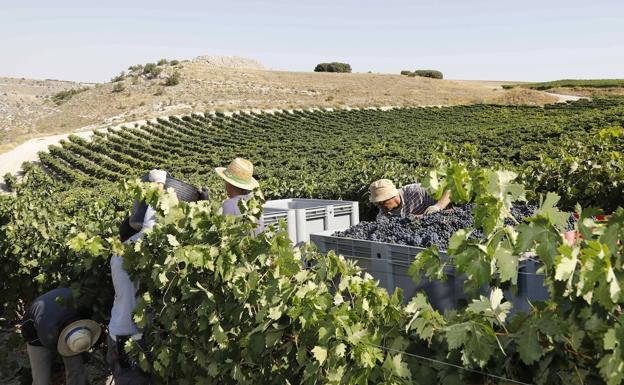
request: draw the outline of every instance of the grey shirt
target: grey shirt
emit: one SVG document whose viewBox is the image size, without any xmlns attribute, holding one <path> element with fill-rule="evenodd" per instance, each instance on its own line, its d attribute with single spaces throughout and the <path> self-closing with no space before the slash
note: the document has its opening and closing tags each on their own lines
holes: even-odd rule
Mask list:
<svg viewBox="0 0 624 385">
<path fill-rule="evenodd" d="M 417 215 L 422 215 L 428 207 L 434 205 L 437 201 L 418 183 L 405 185 L 398 190 L 401 201 L 400 205 L 393 210 L 387 211 L 383 208 L 380 208 L 377 218 L 379 219 L 385 216 L 398 216 L 411 218 Z"/>
<path fill-rule="evenodd" d="M 22 334 L 27 343 L 37 346 L 41 345 L 56 351 L 59 336 L 63 328 L 70 323 L 80 319 L 80 313 L 71 305 L 72 299 L 72 291 L 68 288 L 58 288 L 48 292 L 35 299 L 25 314 L 22 325 Z M 57 302 L 56 297 L 62 298 L 61 303 Z"/>
</svg>

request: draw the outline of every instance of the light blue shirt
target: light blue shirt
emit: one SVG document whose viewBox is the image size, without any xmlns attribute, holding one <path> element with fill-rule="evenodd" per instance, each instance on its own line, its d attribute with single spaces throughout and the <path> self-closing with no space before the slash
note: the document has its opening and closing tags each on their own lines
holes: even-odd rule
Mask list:
<svg viewBox="0 0 624 385">
<path fill-rule="evenodd" d="M 240 216 L 241 214 L 238 204 L 241 199 L 245 199 L 246 201 L 252 198 L 252 194 L 245 195 L 239 195 L 228 199 L 223 202 L 222 207 L 224 215 Z M 255 233 L 257 235 L 263 231 L 264 231 L 264 222 L 262 218 L 260 218 Z"/>
</svg>

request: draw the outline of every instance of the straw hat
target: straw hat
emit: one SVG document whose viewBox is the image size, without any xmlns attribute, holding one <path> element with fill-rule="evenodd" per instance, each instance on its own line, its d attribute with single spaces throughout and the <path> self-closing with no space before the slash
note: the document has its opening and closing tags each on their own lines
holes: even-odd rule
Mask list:
<svg viewBox="0 0 624 385">
<path fill-rule="evenodd" d="M 101 332 L 101 326 L 93 320 L 83 319 L 74 322 L 65 327 L 60 334 L 57 345 L 58 352 L 63 356 L 72 356 L 77 355 L 90 349 L 99 339 Z"/>
<path fill-rule="evenodd" d="M 242 158 L 235 158 L 228 166 L 227 168 L 221 167 L 215 168 L 216 173 L 223 179 L 230 184 L 245 190 L 252 190 L 259 187 L 259 183 L 253 177 L 253 164 L 247 160 Z"/>
<path fill-rule="evenodd" d="M 392 198 L 398 195 L 399 193 L 391 180 L 387 179 L 381 179 L 374 182 L 370 184 L 370 201 L 374 203 L 382 202 Z"/>
</svg>

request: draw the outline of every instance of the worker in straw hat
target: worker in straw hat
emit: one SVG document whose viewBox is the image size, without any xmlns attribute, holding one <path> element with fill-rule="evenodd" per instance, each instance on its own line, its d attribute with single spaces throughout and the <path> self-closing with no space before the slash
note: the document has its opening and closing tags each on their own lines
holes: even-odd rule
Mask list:
<svg viewBox="0 0 624 385">
<path fill-rule="evenodd" d="M 239 207 L 239 203 L 241 199 L 245 201 L 251 199 L 253 190 L 259 187 L 259 183 L 253 176 L 253 172 L 254 168 L 251 162 L 242 158 L 236 158 L 226 167 L 219 167 L 215 169 L 217 175 L 225 181 L 225 186 L 228 198 L 222 205 L 224 215 L 229 215 L 240 216 L 241 214 Z M 256 229 L 256 235 L 264 230 L 264 224 L 261 218 Z"/>
<path fill-rule="evenodd" d="M 27 344 L 27 351 L 31 367 L 33 385 L 46 385 L 50 383 L 52 361 L 56 350 L 62 356 L 65 368 L 67 385 L 86 385 L 86 374 L 81 353 L 87 352 L 99 339 L 101 332 L 101 325 L 85 316 L 88 311 L 75 305 L 70 288 L 57 288 L 46 293 L 35 299 L 26 312 L 21 327 L 21 332 Z"/>
<path fill-rule="evenodd" d="M 450 202 L 450 192 L 446 191 L 438 202 L 418 183 L 410 184 L 406 185 L 398 190 L 390 179 L 380 179 L 370 184 L 370 201 L 379 207 L 379 211 L 377 219 L 387 216 L 398 216 L 412 218 L 416 216 L 427 215 L 441 210 L 447 207 Z"/>
</svg>

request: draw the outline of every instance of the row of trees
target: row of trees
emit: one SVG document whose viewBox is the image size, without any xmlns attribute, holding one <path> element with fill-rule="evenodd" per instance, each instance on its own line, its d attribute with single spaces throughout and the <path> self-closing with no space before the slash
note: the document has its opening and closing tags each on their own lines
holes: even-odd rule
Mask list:
<svg viewBox="0 0 624 385">
<path fill-rule="evenodd" d="M 425 77 L 437 79 L 443 79 L 443 73 L 437 70 L 414 70 L 416 71 L 403 70 L 400 75 L 404 75 L 412 77 L 418 76 L 423 77 Z"/>
<path fill-rule="evenodd" d="M 328 72 L 347 73 L 351 73 L 352 71 L 351 65 L 347 63 L 335 62 L 330 62 L 326 63 L 320 63 L 315 67 L 314 72 Z M 401 75 L 413 77 L 417 76 L 438 79 L 443 79 L 443 73 L 437 70 L 428 70 L 417 70 L 413 71 L 405 70 L 401 71 Z"/>
</svg>

